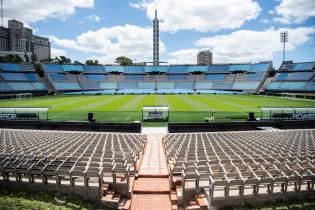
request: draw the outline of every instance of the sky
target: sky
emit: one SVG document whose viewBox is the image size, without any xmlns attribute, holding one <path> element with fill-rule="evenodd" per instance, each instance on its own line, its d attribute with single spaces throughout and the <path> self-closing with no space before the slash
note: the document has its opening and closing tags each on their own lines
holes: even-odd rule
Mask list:
<svg viewBox="0 0 315 210">
<path fill-rule="evenodd" d="M 32 28 L 35 34 L 50 37 L 53 57 L 63 55 L 77 61 L 84 62 L 88 59 L 97 59 L 104 64 L 112 64 L 117 56 L 127 56 L 136 62 L 147 61 L 152 61 L 152 21 L 154 17 L 154 10 L 157 9 L 160 22 L 160 61 L 164 61 L 170 64 L 195 64 L 198 51 L 208 49 L 213 51 L 213 63 L 273 61 L 275 67 L 279 66 L 282 60 L 282 45 L 280 41 L 280 31 L 289 31 L 289 41 L 286 46 L 286 60 L 293 60 L 294 62 L 315 61 L 315 0 L 309 0 L 159 0 L 4 0 L 3 10 L 5 19 L 16 19 L 24 22 L 26 26 Z"/>
</svg>

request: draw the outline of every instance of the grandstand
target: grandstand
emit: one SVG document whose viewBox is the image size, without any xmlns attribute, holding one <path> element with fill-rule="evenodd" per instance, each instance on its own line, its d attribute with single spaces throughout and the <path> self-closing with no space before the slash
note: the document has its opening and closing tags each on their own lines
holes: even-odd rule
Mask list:
<svg viewBox="0 0 315 210">
<path fill-rule="evenodd" d="M 282 199 L 300 198 L 314 196 L 315 172 L 314 162 L 315 148 L 315 130 L 291 130 L 255 131 L 204 133 L 186 133 L 162 135 L 151 135 L 81 132 L 21 130 L 0 129 L 0 136 L 2 140 L 0 144 L 0 186 L 41 191 L 49 191 L 81 196 L 82 198 L 95 200 L 101 202 L 106 208 L 115 209 L 148 209 L 152 207 L 159 209 L 209 209 L 233 205 L 243 205 L 250 202 L 255 204 Z M 145 201 L 151 199 L 150 203 Z"/>
<path fill-rule="evenodd" d="M 202 66 L 130 66 L 92 66 L 68 65 L 42 64 L 47 80 L 52 84 L 53 90 L 51 91 L 61 92 L 77 91 L 81 94 L 97 93 L 108 94 L 118 93 L 119 94 L 128 94 L 132 93 L 139 94 L 143 93 L 160 94 L 214 93 L 216 91 L 221 91 L 249 93 L 258 93 L 259 90 L 272 67 L 272 62 L 264 62 L 266 63 L 248 64 L 236 64 L 224 65 Z"/>
<path fill-rule="evenodd" d="M 315 97 L 315 62 L 300 63 L 284 62 L 278 71 L 274 69 L 272 62 L 248 63 L 216 64 L 209 66 L 185 65 L 153 66 L 65 65 L 50 63 L 41 63 L 35 67 L 29 63 L 16 64 L 0 63 L 0 96 L 14 100 L 0 100 L 0 186 L 4 187 L 61 193 L 100 203 L 107 209 L 211 209 L 233 206 L 243 206 L 248 203 L 254 205 L 266 202 L 299 198 L 314 198 L 315 170 L 315 151 L 314 108 L 314 100 L 302 99 L 289 99 L 265 95 L 295 94 L 304 97 Z M 21 101 L 22 95 L 47 95 L 43 97 L 33 97 L 29 100 Z M 168 114 L 157 111 L 155 107 L 164 107 Z M 37 110 L 45 110 L 45 116 L 41 117 Z M 161 128 L 150 128 L 153 126 L 168 126 Z M 266 112 L 269 118 L 263 117 Z"/>
<path fill-rule="evenodd" d="M 38 74 L 35 70 L 33 66 L 33 65 L 25 63 L 19 64 L 0 63 L 0 92 L 3 93 L 26 92 L 38 92 L 40 93 L 47 92 L 47 85 L 43 78 L 40 78 Z"/>
<path fill-rule="evenodd" d="M 272 81 L 267 88 L 267 92 L 276 93 L 314 93 L 315 89 L 315 79 L 314 74 L 315 62 L 296 63 L 288 62 L 284 62 L 280 67 L 279 71 L 275 76 Z"/>
<path fill-rule="evenodd" d="M 43 70 L 45 75 L 44 78 L 39 77 L 34 68 L 31 64 L 13 64 L 1 63 L 0 68 L 0 76 L 1 84 L 0 89 L 2 93 L 23 92 L 50 92 L 72 94 L 163 94 L 202 94 L 225 93 L 235 93 L 256 94 L 265 92 L 270 93 L 311 93 L 315 91 L 314 72 L 314 62 L 302 63 L 294 63 L 284 62 L 274 77 L 270 77 L 273 70 L 272 62 L 263 62 L 251 64 L 226 64 L 207 66 L 178 65 L 174 66 L 91 66 L 73 65 L 64 65 L 45 63 L 41 64 Z"/>
</svg>

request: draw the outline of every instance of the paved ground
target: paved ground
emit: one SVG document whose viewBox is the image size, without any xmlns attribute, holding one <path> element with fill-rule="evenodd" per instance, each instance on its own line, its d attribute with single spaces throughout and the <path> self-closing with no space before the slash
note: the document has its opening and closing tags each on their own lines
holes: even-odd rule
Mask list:
<svg viewBox="0 0 315 210">
<path fill-rule="evenodd" d="M 169 180 L 168 176 L 169 176 L 163 149 L 162 146 L 162 138 L 165 134 L 152 134 L 147 136 L 148 142 L 141 165 L 139 173 L 139 178 L 135 181 L 134 190 L 133 188 L 134 193 L 132 199 L 131 210 L 166 210 L 171 209 L 170 194 Z"/>
<path fill-rule="evenodd" d="M 168 176 L 167 165 L 162 145 L 162 140 L 163 134 L 149 134 L 151 135 L 147 135 L 148 143 L 146 149 L 140 169 L 139 174 L 141 176 L 147 176 L 145 175 L 152 176 Z"/>
<path fill-rule="evenodd" d="M 131 210 L 166 210 L 171 209 L 171 205 L 170 201 L 169 196 L 168 194 L 136 194 L 134 195 L 133 196 Z"/>
<path fill-rule="evenodd" d="M 158 194 L 169 193 L 170 188 L 169 185 L 169 179 L 167 178 L 160 178 L 156 177 L 158 178 L 139 178 L 135 183 L 133 191 L 135 193 L 154 193 Z"/>
</svg>

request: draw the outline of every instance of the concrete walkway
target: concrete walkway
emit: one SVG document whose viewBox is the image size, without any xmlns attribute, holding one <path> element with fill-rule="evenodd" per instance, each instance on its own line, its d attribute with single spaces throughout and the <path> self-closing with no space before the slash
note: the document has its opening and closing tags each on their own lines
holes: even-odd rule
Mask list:
<svg viewBox="0 0 315 210">
<path fill-rule="evenodd" d="M 147 137 L 147 144 L 143 159 L 140 168 L 139 174 L 139 178 L 135 181 L 131 206 L 131 210 L 162 210 L 160 209 L 166 210 L 171 209 L 170 192 L 169 179 L 169 175 L 162 145 L 162 137 L 166 134 L 148 134 Z"/>
</svg>

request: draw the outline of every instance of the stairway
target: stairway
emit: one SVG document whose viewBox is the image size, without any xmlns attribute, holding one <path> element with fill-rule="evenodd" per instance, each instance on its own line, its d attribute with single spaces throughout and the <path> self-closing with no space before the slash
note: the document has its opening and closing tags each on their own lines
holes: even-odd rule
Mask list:
<svg viewBox="0 0 315 210">
<path fill-rule="evenodd" d="M 156 134 L 152 135 L 147 135 L 147 144 L 143 159 L 141 165 L 138 178 L 135 182 L 133 190 L 133 194 L 131 202 L 131 210 L 158 210 L 162 209 L 164 210 L 173 209 L 171 204 L 170 196 L 169 175 L 167 168 L 166 162 L 162 145 L 162 140 L 163 134 Z M 174 209 L 177 209 L 177 204 L 176 206 Z"/>
</svg>

